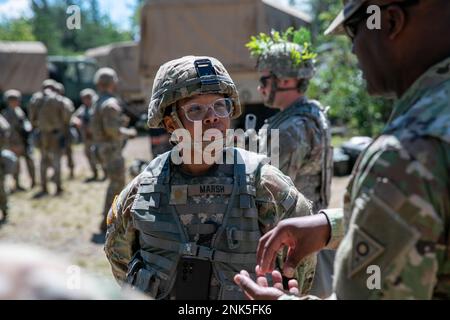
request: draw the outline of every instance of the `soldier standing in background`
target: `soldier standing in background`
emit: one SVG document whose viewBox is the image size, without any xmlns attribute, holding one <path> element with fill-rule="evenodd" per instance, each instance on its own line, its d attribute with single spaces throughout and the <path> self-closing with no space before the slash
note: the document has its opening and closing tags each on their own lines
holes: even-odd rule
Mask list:
<svg viewBox="0 0 450 320">
<path fill-rule="evenodd" d="M 70 174 L 69 176 L 72 180 L 74 177 L 74 165 L 72 145 L 72 139 L 71 128 L 70 123 L 65 129 L 65 148 L 64 152 L 67 157 L 67 163 L 69 168 Z M 61 96 L 64 103 L 65 109 L 66 114 L 67 112 L 67 117 L 71 118 L 72 115 L 75 109 L 73 102 L 69 98 L 65 96 L 65 89 L 64 85 L 60 83 L 56 83 L 56 92 Z"/>
<path fill-rule="evenodd" d="M 11 127 L 11 135 L 8 143 L 9 149 L 15 153 L 18 158 L 18 165 L 16 173 L 14 175 L 15 185 L 15 189 L 19 191 L 25 190 L 20 184 L 19 173 L 20 175 L 20 157 L 24 157 L 31 180 L 31 188 L 34 188 L 36 183 L 35 174 L 35 168 L 32 156 L 33 148 L 32 150 L 31 139 L 32 127 L 26 115 L 20 106 L 21 98 L 21 93 L 16 90 L 9 90 L 5 92 L 5 100 L 8 106 L 2 112 L 3 115 L 9 123 Z"/>
<path fill-rule="evenodd" d="M 97 86 L 98 98 L 94 104 L 91 126 L 95 147 L 101 163 L 104 169 L 109 182 L 104 205 L 103 216 L 100 228 L 102 233 L 106 233 L 106 217 L 113 201 L 115 195 L 119 194 L 125 184 L 125 166 L 124 159 L 122 155 L 122 149 L 127 138 L 136 136 L 136 130 L 123 127 L 124 116 L 122 108 L 114 95 L 118 81 L 117 73 L 112 68 L 101 68 L 95 73 L 94 82 Z"/>
<path fill-rule="evenodd" d="M 332 173 L 332 158 L 331 137 L 329 125 L 325 110 L 318 101 L 309 100 L 305 95 L 310 79 L 314 76 L 315 71 L 313 59 L 316 55 L 312 52 L 309 31 L 302 28 L 296 32 L 291 28 L 282 34 L 272 30 L 272 36 L 260 37 L 253 37 L 251 42 L 247 45 L 250 49 L 251 54 L 257 58 L 257 67 L 261 76 L 259 90 L 267 107 L 281 110 L 277 114 L 266 120 L 259 134 L 260 145 L 267 146 L 267 152 L 270 157 L 271 130 L 277 129 L 279 133 L 279 169 L 292 179 L 297 189 L 307 198 L 313 202 L 313 213 L 326 208 L 329 204 Z M 331 294 L 334 254 L 334 250 L 327 250 L 319 253 L 316 272 L 311 293 L 321 297 L 326 297 Z M 297 43 L 291 42 L 290 38 L 296 39 Z"/>
<path fill-rule="evenodd" d="M 0 161 L 0 209 L 2 213 L 2 218 L 0 221 L 2 223 L 6 222 L 8 214 L 8 205 L 7 196 L 5 188 L 5 169 L 2 163 Z M 11 130 L 10 126 L 7 120 L 0 114 L 0 151 L 4 150 L 8 143 L 9 138 Z"/>
<path fill-rule="evenodd" d="M 92 177 L 86 179 L 85 182 L 89 182 L 96 181 L 98 178 L 97 159 L 96 154 L 94 149 L 93 138 L 91 127 L 91 120 L 93 112 L 93 103 L 97 100 L 97 96 L 94 90 L 90 89 L 85 89 L 80 92 L 80 97 L 82 101 L 82 105 L 76 110 L 71 119 L 71 123 L 78 129 L 81 134 L 82 139 L 84 144 L 84 152 L 89 164 L 90 168 L 92 172 Z"/>
<path fill-rule="evenodd" d="M 56 185 L 56 196 L 63 192 L 61 177 L 61 158 L 65 148 L 66 129 L 69 125 L 70 119 L 62 97 L 55 92 L 56 83 L 52 80 L 45 80 L 43 84 L 43 91 L 33 95 L 29 105 L 29 117 L 33 128 L 37 131 L 38 143 L 41 152 L 40 175 L 41 191 L 36 194 L 34 198 L 37 198 L 48 195 L 47 182 L 47 171 L 50 166 L 54 171 L 54 181 Z"/>
</svg>

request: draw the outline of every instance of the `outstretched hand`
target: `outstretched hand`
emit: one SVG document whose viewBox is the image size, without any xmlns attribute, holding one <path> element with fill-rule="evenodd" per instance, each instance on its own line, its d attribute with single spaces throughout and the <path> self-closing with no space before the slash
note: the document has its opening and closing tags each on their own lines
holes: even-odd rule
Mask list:
<svg viewBox="0 0 450 320">
<path fill-rule="evenodd" d="M 257 276 L 256 282 L 251 279 L 247 271 L 243 270 L 238 274 L 234 278 L 235 283 L 243 289 L 246 296 L 249 300 L 275 300 L 283 295 L 288 293 L 294 295 L 298 295 L 299 292 L 297 280 L 291 279 L 288 284 L 288 289 L 285 291 L 283 287 L 282 280 L 282 276 L 280 272 L 276 270 L 272 272 L 273 287 L 269 286 L 267 278 L 264 276 Z"/>
</svg>

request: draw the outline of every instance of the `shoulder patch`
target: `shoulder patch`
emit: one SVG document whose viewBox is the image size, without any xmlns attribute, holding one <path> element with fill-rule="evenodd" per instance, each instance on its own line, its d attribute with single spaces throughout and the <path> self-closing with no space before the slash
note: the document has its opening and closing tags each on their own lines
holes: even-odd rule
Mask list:
<svg viewBox="0 0 450 320">
<path fill-rule="evenodd" d="M 353 245 L 351 255 L 349 262 L 349 272 L 348 277 L 351 278 L 374 260 L 383 253 L 384 247 L 369 235 L 365 232 L 359 228 L 356 228 L 354 232 L 353 239 Z"/>
</svg>

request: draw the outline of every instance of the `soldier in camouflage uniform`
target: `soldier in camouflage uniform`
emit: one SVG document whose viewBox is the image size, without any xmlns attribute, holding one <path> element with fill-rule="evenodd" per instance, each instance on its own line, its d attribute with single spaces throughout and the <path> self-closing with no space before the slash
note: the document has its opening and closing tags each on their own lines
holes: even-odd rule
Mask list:
<svg viewBox="0 0 450 320">
<path fill-rule="evenodd" d="M 33 150 L 31 144 L 30 138 L 31 138 L 32 127 L 26 115 L 20 106 L 21 98 L 21 93 L 16 90 L 9 90 L 5 92 L 5 100 L 7 104 L 7 108 L 2 111 L 2 114 L 9 123 L 11 127 L 11 135 L 8 143 L 9 149 L 13 151 L 19 159 L 20 157 L 24 157 L 31 180 L 31 188 L 34 188 L 36 182 L 35 177 L 35 169 L 34 162 L 32 158 L 32 154 Z M 23 191 L 24 189 L 20 184 L 19 174 L 20 172 L 20 159 L 18 161 L 18 166 L 16 174 L 14 176 L 16 186 L 16 190 Z"/>
<path fill-rule="evenodd" d="M 91 120 L 93 111 L 92 106 L 97 98 L 95 91 L 91 89 L 85 89 L 80 92 L 80 97 L 83 103 L 75 112 L 72 117 L 71 122 L 75 127 L 77 127 L 81 134 L 82 140 L 84 144 L 84 152 L 89 164 L 91 170 L 93 175 L 84 182 L 89 182 L 96 181 L 98 177 L 97 160 L 94 148 L 93 141 L 93 137 L 91 127 Z"/>
<path fill-rule="evenodd" d="M 100 227 L 101 232 L 106 233 L 106 217 L 113 201 L 115 195 L 119 194 L 125 184 L 125 166 L 124 159 L 122 155 L 122 149 L 127 138 L 134 137 L 137 132 L 133 129 L 129 129 L 122 126 L 124 116 L 122 108 L 119 104 L 118 100 L 113 96 L 118 80 L 116 73 L 113 69 L 107 68 L 100 68 L 95 75 L 94 81 L 97 87 L 98 97 L 94 104 L 91 126 L 94 144 L 100 161 L 110 182 L 108 186 L 103 213 L 103 218 Z"/>
<path fill-rule="evenodd" d="M 178 152 L 176 148 L 159 156 L 121 192 L 115 201 L 108 216 L 108 227 L 105 250 L 114 275 L 119 283 L 129 283 L 157 299 L 243 299 L 243 293 L 232 281 L 233 274 L 245 266 L 254 268 L 256 261 L 256 247 L 260 236 L 272 228 L 281 220 L 289 217 L 311 215 L 311 203 L 295 187 L 291 179 L 269 164 L 266 157 L 237 148 L 221 148 L 219 154 L 230 155 L 234 162 L 192 164 L 186 161 L 179 164 L 174 163 L 172 156 Z M 161 66 L 155 78 L 149 109 L 149 127 L 154 128 L 163 127 L 172 133 L 172 139 L 176 139 L 174 130 L 184 128 L 195 138 L 193 126 L 198 125 L 204 130 L 215 128 L 223 134 L 230 126 L 230 121 L 242 114 L 236 88 L 228 73 L 219 61 L 210 57 L 187 56 L 168 62 Z M 305 294 L 309 289 L 314 275 L 315 259 L 314 255 L 305 260 L 297 269 L 296 276 L 300 284 L 300 293 Z M 195 152 L 202 152 L 210 143 L 201 138 L 193 142 Z"/>
<path fill-rule="evenodd" d="M 8 213 L 8 209 L 7 196 L 5 188 L 5 177 L 6 171 L 2 163 L 0 163 L 0 210 L 2 213 L 2 219 L 0 220 L 0 224 L 6 221 Z M 4 150 L 8 143 L 9 137 L 11 132 L 11 128 L 7 120 L 0 114 L 0 151 Z"/>
<path fill-rule="evenodd" d="M 70 123 L 65 129 L 65 149 L 64 153 L 66 154 L 67 158 L 67 162 L 69 169 L 70 174 L 70 178 L 74 178 L 74 165 L 72 145 L 72 135 L 70 130 L 71 128 Z M 67 113 L 67 117 L 71 118 L 71 117 L 75 110 L 74 104 L 73 104 L 72 100 L 65 96 L 65 89 L 64 85 L 60 83 L 56 83 L 56 92 L 61 96 L 63 101 L 64 101 L 65 111 Z"/>
<path fill-rule="evenodd" d="M 70 117 L 65 106 L 64 101 L 60 95 L 55 92 L 56 84 L 53 80 L 45 80 L 43 84 L 43 90 L 34 94 L 31 99 L 29 105 L 29 118 L 33 127 L 37 131 L 38 139 L 38 144 L 41 153 L 40 174 L 41 191 L 34 196 L 38 198 L 48 194 L 47 183 L 47 171 L 50 166 L 54 171 L 53 179 L 56 185 L 56 196 L 63 192 L 61 177 L 61 158 L 65 148 L 66 129 L 70 121 Z"/>
<path fill-rule="evenodd" d="M 261 253 L 261 271 L 270 270 L 270 258 L 289 234 L 295 256 L 291 257 L 289 265 L 294 265 L 303 255 L 323 246 L 339 247 L 336 255 L 334 287 L 335 297 L 342 299 L 450 299 L 450 237 L 450 171 L 450 38 L 440 36 L 446 33 L 450 26 L 450 1 L 408 1 L 388 0 L 382 1 L 352 0 L 346 2 L 344 9 L 326 32 L 336 32 L 344 30 L 353 41 L 353 46 L 368 84 L 368 90 L 371 94 L 394 95 L 398 98 L 389 121 L 379 137 L 363 153 L 355 166 L 344 200 L 344 209 L 324 210 L 324 215 L 313 216 L 317 220 L 306 223 L 301 219 L 293 219 L 270 235 L 271 239 L 263 239 L 261 244 L 267 248 L 266 253 Z M 260 288 L 247 277 L 237 277 L 237 281 L 255 297 L 260 297 L 261 292 L 270 293 L 272 297 L 280 297 L 282 292 L 273 288 Z M 366 26 L 368 5 L 377 4 L 388 10 L 381 10 L 381 30 L 371 30 Z M 305 244 L 300 241 L 305 237 L 317 240 Z M 434 32 L 430 34 L 430 24 Z"/>
<path fill-rule="evenodd" d="M 260 146 L 266 146 L 270 157 L 271 130 L 278 130 L 280 145 L 276 146 L 279 151 L 279 169 L 292 179 L 297 189 L 307 198 L 313 202 L 313 213 L 326 208 L 329 202 L 332 173 L 332 155 L 330 129 L 325 110 L 318 101 L 309 100 L 305 95 L 310 79 L 314 76 L 315 70 L 312 58 L 296 62 L 293 52 L 303 55 L 312 53 L 307 47 L 290 41 L 282 37 L 277 41 L 276 32 L 272 31 L 272 41 L 256 54 L 258 70 L 261 76 L 261 83 L 258 88 L 267 106 L 271 108 L 280 109 L 279 113 L 266 120 L 259 133 Z M 335 250 L 325 250 L 318 254 L 318 260 L 316 274 L 311 293 L 325 298 L 331 294 L 331 288 Z M 308 32 L 305 28 L 296 32 Z"/>
</svg>

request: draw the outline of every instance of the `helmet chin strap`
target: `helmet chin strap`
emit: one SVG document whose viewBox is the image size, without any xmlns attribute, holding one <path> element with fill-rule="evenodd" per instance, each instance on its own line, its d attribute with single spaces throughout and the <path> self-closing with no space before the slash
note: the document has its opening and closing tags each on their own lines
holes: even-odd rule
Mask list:
<svg viewBox="0 0 450 320">
<path fill-rule="evenodd" d="M 278 86 L 277 79 L 278 79 L 276 75 L 272 73 L 271 74 L 272 83 L 271 86 L 271 91 L 268 100 L 266 104 L 269 107 L 273 107 L 274 102 L 276 95 L 277 91 L 278 92 L 294 91 L 293 90 L 297 91 L 298 89 L 297 87 L 285 88 L 279 88 Z"/>
</svg>

